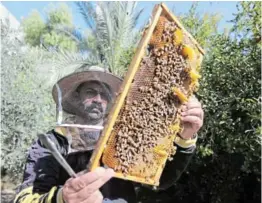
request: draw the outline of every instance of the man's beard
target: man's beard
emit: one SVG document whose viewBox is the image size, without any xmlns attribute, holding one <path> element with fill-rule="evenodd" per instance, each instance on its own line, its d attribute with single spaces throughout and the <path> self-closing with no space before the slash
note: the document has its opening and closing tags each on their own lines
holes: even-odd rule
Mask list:
<svg viewBox="0 0 262 203">
<path fill-rule="evenodd" d="M 72 136 L 72 145 L 71 145 L 73 149 L 78 150 L 93 150 L 95 147 L 99 139 L 101 132 L 99 131 L 85 132 L 84 130 L 80 130 L 79 134 Z"/>
<path fill-rule="evenodd" d="M 94 147 L 99 139 L 100 135 L 100 132 L 96 131 L 92 132 L 84 132 L 80 133 L 80 138 L 81 136 L 82 141 L 84 141 L 84 142 L 88 148 L 90 148 Z"/>
<path fill-rule="evenodd" d="M 84 113 L 87 119 L 91 121 L 89 122 L 97 122 L 102 120 L 104 116 L 104 111 L 102 107 L 101 103 L 94 103 L 94 102 L 89 106 L 85 106 L 84 111 Z"/>
</svg>

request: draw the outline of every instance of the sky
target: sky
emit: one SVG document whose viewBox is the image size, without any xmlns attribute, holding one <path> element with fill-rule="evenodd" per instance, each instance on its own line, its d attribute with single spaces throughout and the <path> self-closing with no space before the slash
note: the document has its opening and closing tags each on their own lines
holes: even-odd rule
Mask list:
<svg viewBox="0 0 262 203">
<path fill-rule="evenodd" d="M 234 18 L 233 13 L 237 12 L 236 6 L 237 2 L 235 1 L 230 2 L 216 1 L 208 2 L 199 2 L 198 11 L 201 13 L 220 13 L 223 17 L 218 27 L 221 32 L 226 28 L 228 28 L 232 25 L 228 21 Z M 29 1 L 25 2 L 19 1 L 2 1 L 2 3 L 19 21 L 30 14 L 31 11 L 35 9 L 39 11 L 44 18 L 45 14 L 44 9 L 51 3 L 56 4 L 60 2 L 36 1 Z M 145 24 L 148 20 L 151 14 L 153 8 L 155 4 L 160 3 L 159 1 L 139 1 L 137 7 L 140 8 L 144 8 L 144 11 L 138 22 L 138 28 Z M 192 1 L 170 1 L 164 2 L 170 10 L 173 10 L 175 15 L 180 14 L 187 12 L 192 4 Z M 74 23 L 79 30 L 85 30 L 87 26 L 81 16 L 75 3 L 70 1 L 65 2 L 71 9 L 73 13 Z"/>
</svg>

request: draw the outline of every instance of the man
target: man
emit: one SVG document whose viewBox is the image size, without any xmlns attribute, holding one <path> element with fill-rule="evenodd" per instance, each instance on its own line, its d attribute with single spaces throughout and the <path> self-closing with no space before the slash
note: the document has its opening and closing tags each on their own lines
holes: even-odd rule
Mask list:
<svg viewBox="0 0 262 203">
<path fill-rule="evenodd" d="M 82 203 L 121 202 L 136 203 L 136 194 L 133 182 L 112 178 L 115 172 L 111 169 L 106 169 L 101 167 L 92 172 L 85 172 L 93 149 L 101 133 L 83 128 L 78 129 L 67 127 L 62 128 L 60 127 L 53 130 L 48 133 L 49 137 L 56 143 L 59 150 L 73 169 L 78 174 L 76 178 L 71 178 L 59 164 L 47 149 L 46 149 L 38 139 L 31 147 L 25 168 L 24 179 L 22 184 L 18 189 L 18 193 L 14 202 L 19 203 L 42 202 L 47 203 L 51 202 Z M 61 102 L 64 111 L 73 115 L 73 122 L 82 125 L 103 125 L 110 105 L 114 99 L 122 80 L 111 74 L 97 69 L 72 74 L 62 79 L 58 82 L 62 95 L 62 101 L 59 100 L 59 93 L 55 87 L 53 90 L 53 95 L 57 105 Z M 172 161 L 168 161 L 161 176 L 159 189 L 163 190 L 173 185 L 185 169 L 190 160 L 195 149 L 197 131 L 201 128 L 203 121 L 203 112 L 200 104 L 196 99 L 191 99 L 183 108 L 182 118 L 185 128 L 184 130 L 174 143 L 177 147 L 177 151 Z"/>
</svg>

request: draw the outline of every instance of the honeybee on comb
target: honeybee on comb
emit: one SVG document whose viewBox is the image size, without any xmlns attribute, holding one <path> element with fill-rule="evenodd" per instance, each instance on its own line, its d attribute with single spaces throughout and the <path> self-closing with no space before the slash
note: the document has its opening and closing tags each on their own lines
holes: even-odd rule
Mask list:
<svg viewBox="0 0 262 203">
<path fill-rule="evenodd" d="M 130 66 L 122 86 L 123 90 L 117 99 L 109 115 L 109 121 L 105 127 L 102 137 L 91 159 L 91 170 L 99 166 L 100 162 L 108 167 L 113 168 L 116 172 L 116 177 L 157 186 L 164 167 L 167 160 L 175 156 L 176 148 L 173 143 L 177 135 L 183 128 L 180 121 L 181 105 L 186 102 L 198 88 L 198 81 L 200 77 L 199 70 L 204 52 L 194 39 L 184 28 L 181 24 L 168 10 L 165 5 L 162 4 L 155 7 L 153 20 L 150 26 L 145 32 Z"/>
</svg>

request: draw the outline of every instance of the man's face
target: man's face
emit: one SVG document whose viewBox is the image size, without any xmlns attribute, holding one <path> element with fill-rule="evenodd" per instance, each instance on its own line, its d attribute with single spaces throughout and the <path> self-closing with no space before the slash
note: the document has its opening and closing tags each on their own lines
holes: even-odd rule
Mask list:
<svg viewBox="0 0 262 203">
<path fill-rule="evenodd" d="M 82 84 L 79 90 L 79 94 L 81 102 L 84 106 L 84 114 L 86 118 L 92 122 L 100 122 L 103 118 L 106 112 L 108 102 L 110 97 L 108 88 L 104 85 L 97 82 L 87 82 L 83 84 Z"/>
</svg>

